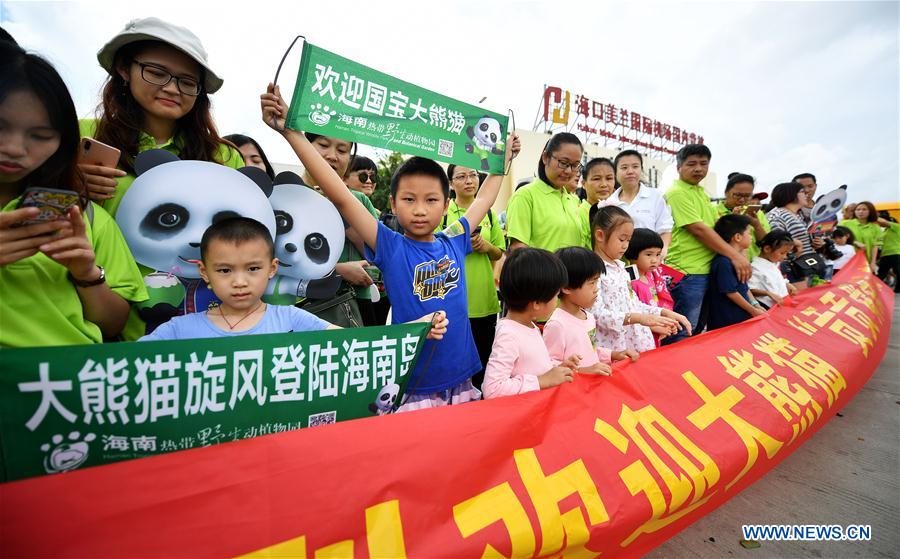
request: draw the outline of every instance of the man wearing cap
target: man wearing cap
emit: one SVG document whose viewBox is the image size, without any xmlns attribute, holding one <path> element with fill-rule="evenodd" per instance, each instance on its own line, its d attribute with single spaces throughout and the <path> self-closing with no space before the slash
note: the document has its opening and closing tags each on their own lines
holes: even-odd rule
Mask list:
<svg viewBox="0 0 900 559">
<path fill-rule="evenodd" d="M 725 189 L 725 198 L 716 204 L 716 208 L 718 217 L 731 213 L 745 215 L 749 218 L 754 229 L 755 240 L 759 241 L 770 231 L 771 227 L 761 207 L 751 208 L 753 206 L 759 206 L 759 201 L 769 196 L 765 193 L 754 194 L 755 180 L 751 175 L 736 172 L 728 174 L 728 179 Z M 760 247 L 754 242 L 747 248 L 747 258 L 751 261 L 760 253 Z M 755 211 L 748 211 L 748 209 L 755 209 Z"/>
<path fill-rule="evenodd" d="M 245 166 L 240 152 L 219 136 L 211 115 L 209 94 L 221 89 L 224 80 L 209 66 L 206 52 L 200 40 L 188 29 L 152 17 L 131 21 L 97 53 L 98 62 L 110 74 L 102 92 L 100 118 L 80 121 L 82 137 L 90 137 L 121 151 L 117 168 L 85 164 L 79 165 L 85 177 L 88 194 L 94 201 L 101 202 L 110 214 L 115 215 L 120 200 L 135 179 L 134 160 L 138 153 L 155 148 L 164 149 L 184 159 L 216 162 L 234 168 Z"/>
</svg>

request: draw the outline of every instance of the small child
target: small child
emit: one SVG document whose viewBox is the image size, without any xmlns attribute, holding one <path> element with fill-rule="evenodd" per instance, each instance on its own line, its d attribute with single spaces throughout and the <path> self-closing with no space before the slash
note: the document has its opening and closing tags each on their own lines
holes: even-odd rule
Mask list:
<svg viewBox="0 0 900 559">
<path fill-rule="evenodd" d="M 486 367 L 483 388 L 485 399 L 512 395 L 553 387 L 572 380 L 579 358 L 572 354 L 561 365 L 554 365 L 540 331 L 533 321 L 546 320 L 556 307 L 557 297 L 567 280 L 566 270 L 561 261 L 553 254 L 542 249 L 522 248 L 515 251 L 508 257 L 501 273 L 500 289 L 508 310 L 507 316 L 499 321 L 491 354 Z"/>
<path fill-rule="evenodd" d="M 660 235 L 651 229 L 643 228 L 635 228 L 624 258 L 637 267 L 639 276 L 631 282 L 632 290 L 640 301 L 650 306 L 673 310 L 674 302 L 668 290 L 664 277 L 660 268 L 664 243 Z M 654 335 L 656 347 L 660 346 L 659 335 Z"/>
<path fill-rule="evenodd" d="M 741 322 L 751 317 L 766 313 L 750 292 L 747 283 L 740 282 L 733 264 L 729 258 L 718 254 L 711 263 L 709 287 L 707 295 L 710 299 L 709 304 L 708 330 L 713 330 Z M 739 252 L 743 253 L 748 248 L 754 237 L 753 227 L 749 218 L 738 214 L 726 214 L 717 221 L 714 227 L 715 232 L 726 242 Z"/>
<path fill-rule="evenodd" d="M 176 317 L 162 324 L 151 333 L 143 337 L 138 341 L 151 341 L 225 337 L 243 335 L 314 331 L 339 328 L 299 308 L 283 305 L 267 305 L 261 300 L 269 280 L 277 273 L 278 261 L 274 257 L 274 244 L 269 230 L 255 219 L 235 217 L 218 221 L 204 232 L 200 244 L 201 261 L 198 265 L 202 278 L 222 302 L 219 306 L 204 312 L 198 312 Z M 441 339 L 447 328 L 447 319 L 443 316 L 435 317 L 429 338 Z M 433 319 L 430 314 L 417 321 L 427 321 Z"/>
<path fill-rule="evenodd" d="M 780 266 L 788 254 L 793 250 L 794 244 L 791 235 L 782 229 L 775 229 L 766 234 L 757 244 L 760 248 L 759 254 L 751 261 L 752 271 L 751 278 L 747 281 L 750 292 L 756 300 L 767 308 L 772 308 L 775 304 L 782 305 L 784 297 L 790 293 L 792 288 L 782 273 Z"/>
<path fill-rule="evenodd" d="M 629 358 L 636 361 L 639 353 L 630 349 L 614 352 L 596 345 L 594 338 L 596 323 L 592 315 L 585 311 L 593 306 L 597 298 L 599 277 L 606 272 L 604 263 L 598 255 L 583 247 L 568 247 L 557 250 L 555 254 L 563 264 L 566 270 L 568 279 L 561 292 L 559 307 L 555 309 L 543 329 L 543 338 L 553 362 L 563 362 L 567 356 L 576 355 L 580 358 L 578 371 L 590 373 L 611 374 L 611 361 Z"/>
<path fill-rule="evenodd" d="M 597 301 L 591 311 L 597 323 L 596 340 L 598 345 L 617 351 L 624 351 L 627 347 L 639 352 L 653 350 L 656 346 L 653 335 L 669 336 L 684 327 L 690 333 L 690 324 L 684 316 L 668 309 L 648 305 L 638 300 L 631 288 L 631 281 L 621 259 L 627 250 L 634 230 L 634 222 L 628 213 L 619 207 L 610 205 L 597 208 L 591 220 L 595 251 L 603 260 L 607 272 L 600 277 Z"/>
<path fill-rule="evenodd" d="M 856 253 L 855 242 L 855 238 L 852 232 L 849 228 L 842 226 L 837 226 L 832 232 L 831 236 L 837 250 L 841 252 L 842 256 L 836 260 L 827 260 L 827 263 L 833 267 L 835 273 L 841 269 L 849 262 Z"/>
<path fill-rule="evenodd" d="M 270 83 L 261 98 L 263 121 L 282 135 L 300 159 L 306 169 L 364 243 L 366 260 L 381 270 L 388 296 L 391 301 L 394 322 L 409 321 L 423 314 L 444 311 L 455 326 L 441 343 L 425 343 L 421 351 L 425 358 L 419 359 L 410 374 L 407 391 L 409 396 L 398 412 L 464 403 L 482 398 L 481 393 L 472 383 L 472 376 L 482 368 L 469 324 L 464 263 L 466 255 L 472 252 L 471 225 L 481 223 L 496 199 L 503 179 L 502 175 L 492 174 L 485 180 L 474 200 L 461 218 L 439 233 L 434 233 L 449 205 L 449 180 L 444 170 L 434 161 L 421 157 L 411 157 L 395 171 L 390 184 L 390 205 L 404 233 L 397 233 L 378 221 L 351 192 L 329 164 L 310 143 L 302 132 L 284 127 L 288 108 L 276 86 Z M 521 144 L 513 132 L 506 142 L 505 163 L 509 162 L 520 150 Z"/>
</svg>

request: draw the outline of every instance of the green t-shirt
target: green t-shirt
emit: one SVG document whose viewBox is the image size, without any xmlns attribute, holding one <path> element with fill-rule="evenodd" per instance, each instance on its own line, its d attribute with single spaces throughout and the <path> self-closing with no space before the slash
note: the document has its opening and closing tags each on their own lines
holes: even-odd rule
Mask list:
<svg viewBox="0 0 900 559">
<path fill-rule="evenodd" d="M 871 259 L 873 252 L 878 245 L 879 238 L 882 233 L 880 226 L 875 222 L 863 224 L 856 219 L 851 219 L 840 222 L 841 225 L 851 230 L 854 236 L 856 242 L 864 243 L 866 252 L 866 258 Z"/>
<path fill-rule="evenodd" d="M 900 224 L 895 223 L 892 223 L 884 230 L 881 257 L 887 256 L 900 255 Z"/>
<path fill-rule="evenodd" d="M 760 254 L 761 250 L 757 243 L 753 241 L 747 250 L 747 258 L 751 261 Z M 763 211 L 759 210 L 757 213 L 757 218 L 764 229 L 767 233 L 771 231 L 771 226 Z M 732 213 L 725 205 L 724 201 L 721 201 L 715 206 L 719 217 Z M 756 239 L 757 241 L 762 239 Z"/>
<path fill-rule="evenodd" d="M 103 341 L 102 333 L 97 325 L 85 319 L 82 305 L 75 287 L 67 278 L 67 269 L 40 252 L 32 256 L 0 267 L 0 283 L 2 290 L 0 297 L 0 347 L 13 347 L 53 346 L 98 343 Z M 94 203 L 92 220 L 85 214 L 86 234 L 94 249 L 97 265 L 104 267 L 107 283 L 114 292 L 129 302 L 140 302 L 148 299 L 141 274 L 118 227 L 108 213 Z M 12 211 L 20 203 L 18 197 L 5 206 L 1 211 Z"/>
<path fill-rule="evenodd" d="M 716 253 L 708 248 L 686 229 L 686 225 L 701 222 L 712 228 L 717 220 L 717 211 L 702 186 L 689 184 L 677 178 L 664 196 L 671 209 L 674 223 L 672 238 L 666 260 L 666 264 L 685 274 L 695 274 L 704 275 L 710 273 L 710 265 Z"/>
<path fill-rule="evenodd" d="M 344 248 L 340 257 L 337 263 L 343 263 L 355 261 L 365 260 L 364 256 L 360 254 L 348 237 L 345 241 Z M 377 220 L 379 213 L 370 200 L 365 194 L 349 189 L 348 189 L 366 208 Z M 369 289 L 355 289 L 357 299 L 366 300 L 371 300 L 371 294 Z"/>
<path fill-rule="evenodd" d="M 473 252 L 465 257 L 465 269 L 468 309 L 468 317 L 473 318 L 480 318 L 496 314 L 501 310 L 494 281 L 493 265 L 488 254 Z M 491 216 L 486 215 L 479 224 L 471 229 L 481 226 L 481 236 L 497 248 L 504 250 L 505 243 L 499 219 L 495 214 Z M 455 200 L 450 200 L 447 214 L 437 230 L 442 230 L 456 222 L 464 215 L 467 209 L 458 206 Z"/>
<path fill-rule="evenodd" d="M 580 208 L 580 200 L 563 189 L 556 189 L 539 179 L 518 189 L 510 199 L 507 211 L 507 235 L 511 243 L 514 238 L 531 247 L 546 249 L 551 252 L 563 247 L 582 246 L 592 250 L 587 213 Z"/>
<path fill-rule="evenodd" d="M 174 137 L 163 143 L 158 145 L 153 137 L 144 132 L 140 132 L 138 147 L 139 153 L 151 149 L 164 149 L 178 156 L 183 145 L 183 139 L 179 136 Z M 115 216 L 122 197 L 137 177 L 133 174 L 129 174 L 117 179 L 117 189 L 114 197 L 102 203 L 104 208 L 110 215 Z M 243 158 L 238 150 L 226 144 L 220 144 L 216 157 L 217 161 L 229 167 L 237 169 L 245 166 Z M 97 119 L 84 119 L 79 121 L 80 132 L 82 137 L 94 137 L 96 132 Z"/>
</svg>

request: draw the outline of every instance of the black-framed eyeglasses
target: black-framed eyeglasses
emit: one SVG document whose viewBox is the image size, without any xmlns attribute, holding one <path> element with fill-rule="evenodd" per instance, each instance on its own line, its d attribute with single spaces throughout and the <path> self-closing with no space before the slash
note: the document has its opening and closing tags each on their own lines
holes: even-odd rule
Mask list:
<svg viewBox="0 0 900 559">
<path fill-rule="evenodd" d="M 456 175 L 452 177 L 452 180 L 457 181 L 463 182 L 467 180 L 477 181 L 479 177 L 478 173 L 474 172 L 470 172 L 472 173 Z"/>
<path fill-rule="evenodd" d="M 374 185 L 376 182 L 377 174 L 373 172 L 369 171 L 361 171 L 356 175 L 360 183 L 365 184 L 366 182 L 370 182 Z"/>
<path fill-rule="evenodd" d="M 754 196 L 753 195 L 752 193 L 737 193 L 731 192 L 731 196 L 736 199 L 750 199 Z"/>
<path fill-rule="evenodd" d="M 576 163 L 568 162 L 564 162 L 552 155 L 550 155 L 550 158 L 556 161 L 557 166 L 562 170 L 566 170 L 568 169 L 576 173 L 577 173 L 581 170 L 582 166 L 580 162 Z"/>
<path fill-rule="evenodd" d="M 178 77 L 174 76 L 167 70 L 157 65 L 138 61 L 134 61 L 141 69 L 141 76 L 144 81 L 153 85 L 162 86 L 167 86 L 174 78 L 178 90 L 183 94 L 190 96 L 198 96 L 201 90 L 201 83 L 196 79 L 188 77 Z"/>
</svg>

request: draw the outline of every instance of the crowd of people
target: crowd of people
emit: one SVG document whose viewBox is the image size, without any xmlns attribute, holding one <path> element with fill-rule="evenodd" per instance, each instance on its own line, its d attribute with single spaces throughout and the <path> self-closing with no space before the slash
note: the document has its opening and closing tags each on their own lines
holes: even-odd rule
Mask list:
<svg viewBox="0 0 900 559">
<path fill-rule="evenodd" d="M 358 155 L 353 142 L 285 128 L 286 104 L 272 83 L 260 97 L 261 118 L 291 146 L 305 170 L 297 188 L 315 188 L 336 206 L 347 225 L 345 248 L 334 270 L 342 282 L 335 295 L 320 299 L 291 297 L 269 305 L 262 298 L 279 265 L 269 229 L 253 219 L 231 215 L 210 224 L 199 243 L 201 277 L 217 298 L 209 308 L 174 318 L 149 332 L 133 308 L 147 299 L 144 277 L 115 221 L 120 202 L 135 180 L 137 155 L 150 149 L 164 149 L 184 159 L 212 162 L 234 168 L 257 166 L 274 180 L 275 172 L 258 141 L 240 134 L 220 136 L 211 113 L 211 96 L 223 86 L 198 38 L 190 30 L 150 17 L 130 23 L 100 50 L 97 61 L 107 71 L 96 118 L 79 121 L 67 87 L 50 63 L 18 46 L 6 33 L 0 43 L 0 231 L 0 347 L 20 347 L 213 337 L 370 326 L 411 321 L 432 322 L 423 356 L 411 374 L 402 411 L 473 401 L 553 387 L 572 380 L 575 372 L 611 375 L 611 364 L 712 329 L 726 327 L 758 315 L 846 264 L 859 249 L 884 278 L 900 276 L 900 226 L 877 213 L 870 201 L 851 205 L 840 226 L 827 236 L 809 232 L 816 177 L 806 172 L 774 187 L 768 207 L 751 174 L 731 173 L 721 202 L 713 203 L 703 186 L 712 155 L 708 145 L 687 144 L 676 155 L 677 180 L 664 192 L 642 183 L 644 159 L 638 151 L 624 149 L 613 158 L 586 159 L 581 141 L 569 132 L 552 135 L 536 163 L 537 175 L 515 191 L 504 215 L 492 210 L 504 176 L 481 176 L 477 170 L 413 157 L 401 164 L 389 181 L 391 213 L 383 216 L 370 201 L 378 177 L 375 161 Z M 81 201 L 53 220 L 39 220 L 40 209 L 21 204 L 34 186 L 78 193 Z M 81 138 L 90 138 L 120 151 L 115 166 L 79 161 Z M 519 155 L 520 142 L 513 132 L 506 143 L 506 162 Z"/>
</svg>

